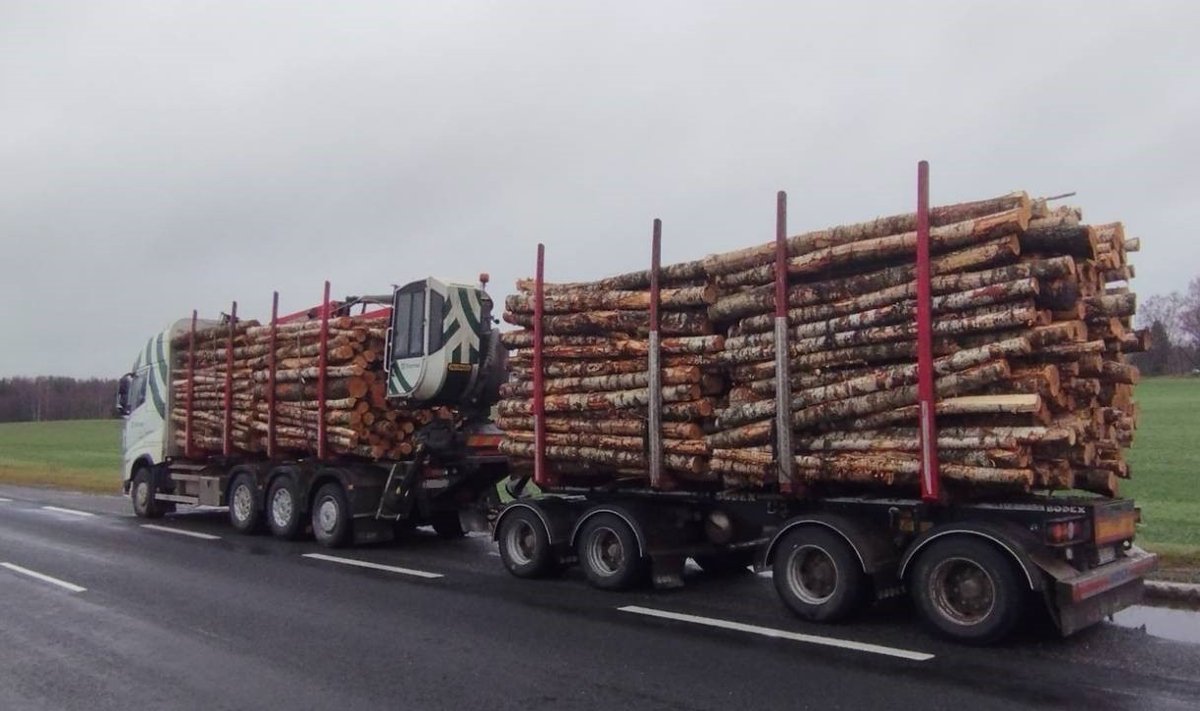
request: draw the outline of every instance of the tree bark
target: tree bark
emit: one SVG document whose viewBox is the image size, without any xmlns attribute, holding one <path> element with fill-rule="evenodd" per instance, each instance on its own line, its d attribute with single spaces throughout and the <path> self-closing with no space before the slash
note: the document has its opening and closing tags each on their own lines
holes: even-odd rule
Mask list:
<svg viewBox="0 0 1200 711">
<path fill-rule="evenodd" d="M 578 312 L 616 310 L 629 311 L 648 311 L 650 304 L 650 291 L 605 291 L 583 290 L 579 291 L 554 291 L 544 296 L 543 307 L 545 314 L 564 314 Z M 660 289 L 660 307 L 667 310 L 706 306 L 715 302 L 717 293 L 712 285 Z M 532 314 L 534 310 L 533 295 L 528 292 L 519 292 L 506 297 L 505 308 L 510 312 Z"/>
</svg>

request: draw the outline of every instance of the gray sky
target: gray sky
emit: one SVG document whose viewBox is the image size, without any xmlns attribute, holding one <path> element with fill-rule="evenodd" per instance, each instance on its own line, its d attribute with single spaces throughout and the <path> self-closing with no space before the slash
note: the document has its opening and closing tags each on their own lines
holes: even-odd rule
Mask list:
<svg viewBox="0 0 1200 711">
<path fill-rule="evenodd" d="M 532 269 L 535 243 L 547 243 L 549 279 L 588 278 L 646 266 L 651 219 L 664 219 L 664 258 L 674 261 L 767 241 L 773 234 L 775 190 L 789 190 L 792 233 L 912 209 L 917 159 L 931 160 L 934 203 L 988 197 L 1021 188 L 1040 195 L 1074 191 L 1088 221 L 1124 220 L 1129 235 L 1143 237 L 1136 287 L 1143 296 L 1181 288 L 1200 271 L 1200 242 L 1183 227 L 1200 191 L 1200 56 L 1198 3 L 753 3 L 149 2 L 4 2 L 0 9 L 0 218 L 1 260 L 0 375 L 118 376 L 150 334 L 197 308 L 211 316 L 237 298 L 243 315 L 265 317 L 275 288 L 286 311 L 310 306 L 328 277 L 336 294 L 375 292 L 431 274 L 468 279 L 488 270 L 498 297 Z"/>
</svg>

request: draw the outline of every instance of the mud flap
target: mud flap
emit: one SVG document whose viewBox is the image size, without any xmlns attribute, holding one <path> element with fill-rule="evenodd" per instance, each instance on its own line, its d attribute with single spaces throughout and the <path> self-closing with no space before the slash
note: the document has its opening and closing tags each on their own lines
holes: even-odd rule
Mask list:
<svg viewBox="0 0 1200 711">
<path fill-rule="evenodd" d="M 1063 636 L 1067 636 L 1099 622 L 1121 610 L 1142 600 L 1144 593 L 1144 580 L 1137 579 L 1080 602 L 1062 606 L 1056 609 L 1052 605 L 1052 614 L 1055 618 Z"/>
<path fill-rule="evenodd" d="M 684 586 L 683 575 L 684 567 L 687 559 L 684 555 L 663 554 L 651 556 L 651 566 L 652 584 L 655 589 L 676 589 Z"/>
</svg>

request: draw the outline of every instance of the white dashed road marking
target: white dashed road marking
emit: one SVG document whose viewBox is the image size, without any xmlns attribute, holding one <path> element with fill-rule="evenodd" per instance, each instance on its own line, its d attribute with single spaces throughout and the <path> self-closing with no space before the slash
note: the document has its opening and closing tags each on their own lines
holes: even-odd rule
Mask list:
<svg viewBox="0 0 1200 711">
<path fill-rule="evenodd" d="M 358 567 L 429 579 L 443 578 L 442 574 L 406 568 L 385 565 L 371 562 L 316 553 L 308 553 L 301 556 L 307 558 Z"/>
<path fill-rule="evenodd" d="M 86 588 L 34 571 L 4 561 L 0 566 L 14 572 L 28 576 L 60 587 L 75 593 L 85 592 Z"/>
<path fill-rule="evenodd" d="M 219 540 L 221 537 L 217 535 L 195 532 L 174 528 L 152 524 L 141 524 L 141 527 L 152 530 L 166 532 L 184 536 L 207 540 Z"/>
<path fill-rule="evenodd" d="M 927 661 L 934 658 L 933 654 L 898 648 L 821 636 L 805 634 L 730 621 L 638 606 L 623 606 L 618 610 L 648 616 L 737 631 L 768 637 L 791 640 L 803 643 L 834 647 L 916 661 Z"/>
<path fill-rule="evenodd" d="M 96 515 L 90 512 L 89 512 L 53 506 L 45 505 L 41 507 L 44 510 L 84 517 L 91 517 Z"/>
</svg>

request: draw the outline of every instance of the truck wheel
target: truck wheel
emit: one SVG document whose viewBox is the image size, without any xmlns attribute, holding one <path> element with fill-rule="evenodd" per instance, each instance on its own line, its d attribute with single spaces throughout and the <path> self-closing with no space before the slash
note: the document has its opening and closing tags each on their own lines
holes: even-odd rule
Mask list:
<svg viewBox="0 0 1200 711">
<path fill-rule="evenodd" d="M 988 644 L 1000 640 L 1010 632 L 1023 614 L 1026 587 L 1009 559 L 987 541 L 963 537 L 952 537 L 934 542 L 917 560 L 909 582 L 910 593 L 924 621 L 936 632 L 955 641 L 970 644 Z"/>
<path fill-rule="evenodd" d="M 587 521 L 578 539 L 578 558 L 588 580 L 595 587 L 608 590 L 622 590 L 630 588 L 644 581 L 648 568 L 644 559 L 640 557 L 637 539 L 631 527 L 618 516 L 602 512 Z"/>
<path fill-rule="evenodd" d="M 753 551 L 747 550 L 736 551 L 694 556 L 693 560 L 707 574 L 718 577 L 726 577 L 746 573 L 753 562 Z"/>
<path fill-rule="evenodd" d="M 519 509 L 505 516 L 498 529 L 499 553 L 506 569 L 515 577 L 528 579 L 544 577 L 554 574 L 558 569 L 558 562 L 551 547 L 549 536 L 540 518 L 533 512 L 526 509 Z"/>
<path fill-rule="evenodd" d="M 269 489 L 266 503 L 267 521 L 272 534 L 283 539 L 293 540 L 299 537 L 303 530 L 303 521 L 301 516 L 300 497 L 296 495 L 294 484 L 289 476 L 284 475 L 275 478 Z"/>
<path fill-rule="evenodd" d="M 157 489 L 152 469 L 142 466 L 135 473 L 131 489 L 131 498 L 134 511 L 137 517 L 150 519 L 159 518 L 164 514 L 163 508 L 155 498 Z"/>
<path fill-rule="evenodd" d="M 229 488 L 227 499 L 229 510 L 229 519 L 232 526 L 238 531 L 245 534 L 251 534 L 260 530 L 263 520 L 263 512 L 257 501 L 253 479 L 251 475 L 243 473 L 236 476 Z"/>
<path fill-rule="evenodd" d="M 352 513 L 343 488 L 338 483 L 327 483 L 318 490 L 311 512 L 312 526 L 315 539 L 320 545 L 331 548 L 341 547 L 349 543 L 352 537 Z"/>
<path fill-rule="evenodd" d="M 801 526 L 786 534 L 774 556 L 772 567 L 772 577 L 779 597 L 797 616 L 810 621 L 830 623 L 844 620 L 859 610 L 865 602 L 868 585 L 859 560 L 846 541 L 832 531 L 811 526 Z"/>
<path fill-rule="evenodd" d="M 443 511 L 433 513 L 430 522 L 434 530 L 439 537 L 446 539 L 453 539 L 465 536 L 465 532 L 462 527 L 460 518 L 457 511 Z"/>
</svg>

